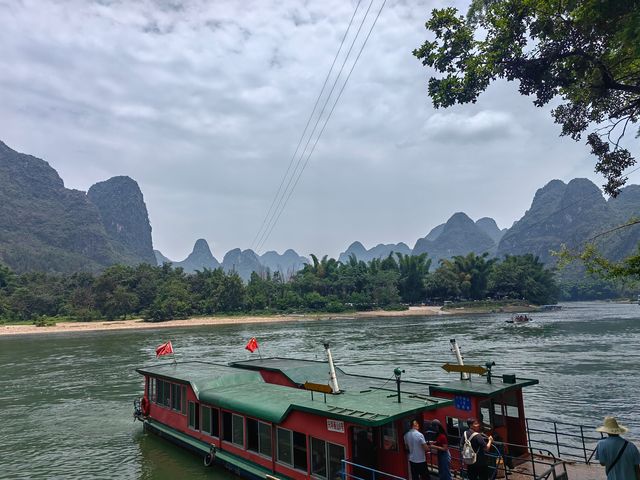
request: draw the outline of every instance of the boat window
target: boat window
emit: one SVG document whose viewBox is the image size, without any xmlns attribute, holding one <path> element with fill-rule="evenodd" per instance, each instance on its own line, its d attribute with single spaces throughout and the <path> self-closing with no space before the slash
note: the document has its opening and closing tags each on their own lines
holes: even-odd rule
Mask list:
<svg viewBox="0 0 640 480">
<path fill-rule="evenodd" d="M 298 432 L 293 432 L 293 450 L 294 468 L 307 472 L 307 454 L 306 435 Z"/>
<path fill-rule="evenodd" d="M 244 447 L 244 417 L 230 412 L 223 412 L 223 433 L 222 431 L 223 440 L 227 441 L 239 446 Z"/>
<path fill-rule="evenodd" d="M 244 447 L 244 417 L 234 414 L 233 413 L 232 422 L 233 431 L 232 436 L 232 443 L 239 446 Z"/>
<path fill-rule="evenodd" d="M 311 460 L 312 474 L 322 478 L 327 478 L 326 474 L 327 470 L 326 442 L 311 437 Z"/>
<path fill-rule="evenodd" d="M 519 399 L 518 395 L 516 391 L 511 391 L 504 394 L 501 399 L 502 403 L 506 406 L 506 416 L 513 418 L 519 418 L 519 412 L 518 407 L 519 403 Z"/>
<path fill-rule="evenodd" d="M 494 402 L 493 407 L 494 412 L 493 419 L 493 427 L 497 427 L 505 425 L 505 420 L 506 406 L 500 403 Z"/>
<path fill-rule="evenodd" d="M 466 420 L 454 417 L 446 416 L 446 432 L 450 442 L 448 443 L 456 443 L 458 442 L 453 442 L 450 440 L 459 440 L 464 432 L 467 428 Z"/>
<path fill-rule="evenodd" d="M 311 438 L 311 454 L 312 464 L 311 466 L 313 475 L 322 478 L 327 478 L 332 479 L 341 477 L 342 465 L 342 461 L 345 457 L 345 451 L 343 446 L 335 444 L 314 438 Z"/>
<path fill-rule="evenodd" d="M 329 479 L 337 478 L 341 478 L 340 472 L 343 470 L 342 461 L 345 457 L 344 447 L 332 443 L 328 443 L 328 457 Z"/>
<path fill-rule="evenodd" d="M 479 403 L 480 411 L 480 417 L 479 419 L 483 427 L 487 428 L 491 426 L 494 422 L 493 413 L 491 409 L 491 400 L 487 399 Z"/>
<path fill-rule="evenodd" d="M 164 382 L 160 379 L 156 379 L 156 391 L 155 400 L 157 404 L 162 404 Z"/>
<path fill-rule="evenodd" d="M 189 428 L 196 430 L 200 430 L 200 411 L 199 404 L 192 402 L 188 402 L 188 406 L 189 414 L 188 424 Z"/>
<path fill-rule="evenodd" d="M 389 451 L 398 451 L 398 446 L 397 431 L 394 421 L 389 423 L 381 427 L 381 449 Z"/>
<path fill-rule="evenodd" d="M 182 389 L 180 385 L 176 384 L 171 384 L 171 407 L 173 410 L 180 411 L 182 410 Z"/>
<path fill-rule="evenodd" d="M 170 399 L 171 401 L 171 384 L 168 382 L 160 379 L 156 379 L 156 403 L 167 407 L 171 407 Z"/>
<path fill-rule="evenodd" d="M 155 403 L 156 401 L 156 381 L 155 377 L 151 377 L 149 380 L 149 391 L 148 396 L 149 394 L 149 400 Z"/>
<path fill-rule="evenodd" d="M 281 428 L 277 428 L 277 444 L 278 462 L 290 465 L 299 470 L 307 472 L 307 452 L 306 435 L 301 433 Z"/>
<path fill-rule="evenodd" d="M 265 423 L 259 422 L 259 438 L 260 448 L 259 452 L 264 455 L 272 458 L 272 437 L 271 432 L 272 430 L 271 425 Z"/>
<path fill-rule="evenodd" d="M 202 428 L 202 432 L 206 433 L 210 435 L 211 435 L 211 407 L 201 406 L 201 414 Z"/>
<path fill-rule="evenodd" d="M 181 413 L 185 415 L 186 415 L 187 412 L 186 411 L 187 406 L 186 403 L 187 395 L 186 390 L 186 386 L 182 386 L 182 396 Z"/>
<path fill-rule="evenodd" d="M 293 456 L 292 453 L 292 431 L 281 428 L 277 428 L 277 458 L 279 462 L 287 464 L 292 465 Z"/>
<path fill-rule="evenodd" d="M 219 437 L 220 433 L 219 432 L 219 409 L 211 407 L 211 435 L 214 437 Z"/>
<path fill-rule="evenodd" d="M 223 418 L 223 440 L 231 442 L 232 438 L 232 414 L 229 412 L 223 412 L 222 416 Z"/>
<path fill-rule="evenodd" d="M 261 454 L 270 457 L 272 456 L 271 435 L 271 425 L 253 419 L 247 418 L 247 449 Z"/>
</svg>

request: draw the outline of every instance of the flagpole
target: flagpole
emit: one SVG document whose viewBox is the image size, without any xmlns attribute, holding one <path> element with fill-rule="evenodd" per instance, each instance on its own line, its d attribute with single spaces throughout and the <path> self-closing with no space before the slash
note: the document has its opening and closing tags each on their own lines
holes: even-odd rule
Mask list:
<svg viewBox="0 0 640 480">
<path fill-rule="evenodd" d="M 257 349 L 259 353 L 259 357 L 261 361 L 262 359 L 261 354 L 261 350 L 259 346 L 258 345 L 258 349 Z"/>
</svg>

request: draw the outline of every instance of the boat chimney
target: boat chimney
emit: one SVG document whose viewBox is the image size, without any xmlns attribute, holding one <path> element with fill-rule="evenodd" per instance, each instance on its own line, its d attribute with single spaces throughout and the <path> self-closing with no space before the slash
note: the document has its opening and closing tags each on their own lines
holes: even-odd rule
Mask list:
<svg viewBox="0 0 640 480">
<path fill-rule="evenodd" d="M 333 395 L 340 393 L 340 389 L 338 383 L 334 365 L 331 352 L 330 353 L 329 342 L 323 344 L 327 355 L 330 371 L 329 387 L 331 387 Z"/>
<path fill-rule="evenodd" d="M 455 339 L 451 339 L 450 341 L 451 345 L 451 350 L 454 354 L 455 355 L 459 365 L 462 366 L 464 365 L 463 358 L 461 354 L 460 349 Z M 465 372 L 461 372 L 461 380 L 470 380 L 470 374 Z"/>
</svg>

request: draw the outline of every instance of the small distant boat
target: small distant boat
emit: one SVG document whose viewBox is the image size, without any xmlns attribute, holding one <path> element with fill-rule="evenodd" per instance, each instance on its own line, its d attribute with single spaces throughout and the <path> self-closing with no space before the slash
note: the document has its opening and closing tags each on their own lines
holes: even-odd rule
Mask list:
<svg viewBox="0 0 640 480">
<path fill-rule="evenodd" d="M 552 304 L 554 305 L 543 305 L 538 308 L 542 311 L 552 311 L 561 310 L 562 306 L 560 305 Z"/>
<path fill-rule="evenodd" d="M 530 322 L 532 319 L 526 314 L 522 313 L 518 313 L 518 314 L 513 315 L 510 320 L 506 320 L 506 323 L 511 323 L 518 324 Z"/>
</svg>

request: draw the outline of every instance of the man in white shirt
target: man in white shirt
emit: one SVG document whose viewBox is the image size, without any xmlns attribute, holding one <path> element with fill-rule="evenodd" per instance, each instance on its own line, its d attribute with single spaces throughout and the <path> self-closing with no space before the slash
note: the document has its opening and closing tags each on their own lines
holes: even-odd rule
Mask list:
<svg viewBox="0 0 640 480">
<path fill-rule="evenodd" d="M 425 453 L 428 448 L 424 435 L 420 431 L 420 423 L 416 420 L 412 420 L 412 427 L 404 436 L 404 443 L 409 455 L 409 460 L 412 480 L 428 480 L 428 473 Z"/>
</svg>

